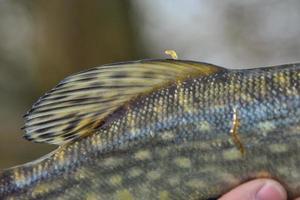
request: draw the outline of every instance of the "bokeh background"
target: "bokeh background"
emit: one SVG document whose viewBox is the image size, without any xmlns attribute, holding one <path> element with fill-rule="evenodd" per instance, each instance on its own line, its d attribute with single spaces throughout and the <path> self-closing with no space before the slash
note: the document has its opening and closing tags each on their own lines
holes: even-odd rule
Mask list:
<svg viewBox="0 0 300 200">
<path fill-rule="evenodd" d="M 179 54 L 179 58 L 197 60 L 212 63 L 230 68 L 255 67 L 300 62 L 300 0 L 250 0 L 246 1 L 234 0 L 137 0 L 128 1 L 124 0 L 96 1 L 68 0 L 63 1 L 57 0 L 29 0 L 25 1 L 11 0 L 0 0 L 0 169 L 20 164 L 37 158 L 57 147 L 45 144 L 38 144 L 27 141 L 22 138 L 23 115 L 36 100 L 40 96 L 55 85 L 58 81 L 70 74 L 95 66 L 107 63 L 148 58 L 165 58 L 164 49 L 174 49 Z"/>
</svg>

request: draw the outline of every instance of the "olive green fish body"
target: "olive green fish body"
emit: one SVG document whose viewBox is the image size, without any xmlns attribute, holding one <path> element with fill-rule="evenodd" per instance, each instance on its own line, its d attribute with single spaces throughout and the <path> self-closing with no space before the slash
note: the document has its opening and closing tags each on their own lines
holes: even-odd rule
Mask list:
<svg viewBox="0 0 300 200">
<path fill-rule="evenodd" d="M 281 182 L 287 189 L 290 198 L 300 195 L 300 64 L 273 67 L 241 70 L 228 70 L 221 68 L 216 72 L 183 79 L 179 79 L 129 99 L 94 126 L 94 132 L 62 145 L 56 151 L 45 157 L 34 162 L 3 171 L 0 175 L 0 199 L 138 199 L 157 199 L 161 200 L 176 199 L 206 199 L 219 196 L 245 181 L 259 177 L 273 178 Z"/>
</svg>

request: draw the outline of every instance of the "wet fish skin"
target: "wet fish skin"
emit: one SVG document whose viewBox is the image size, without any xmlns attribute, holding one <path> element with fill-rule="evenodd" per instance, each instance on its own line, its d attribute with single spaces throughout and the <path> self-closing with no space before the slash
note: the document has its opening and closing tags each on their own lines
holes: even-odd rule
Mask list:
<svg viewBox="0 0 300 200">
<path fill-rule="evenodd" d="M 162 199 L 206 199 L 220 195 L 241 183 L 256 177 L 270 177 L 278 180 L 287 188 L 290 199 L 300 195 L 300 63 L 266 68 L 242 70 L 222 70 L 214 74 L 175 82 L 145 95 L 140 96 L 125 104 L 107 118 L 104 124 L 98 128 L 94 134 L 59 147 L 55 152 L 38 161 L 3 171 L 0 177 L 0 199 Z M 234 142 L 230 132 L 232 130 L 234 109 L 240 122 L 237 131 L 245 151 L 244 156 Z"/>
</svg>

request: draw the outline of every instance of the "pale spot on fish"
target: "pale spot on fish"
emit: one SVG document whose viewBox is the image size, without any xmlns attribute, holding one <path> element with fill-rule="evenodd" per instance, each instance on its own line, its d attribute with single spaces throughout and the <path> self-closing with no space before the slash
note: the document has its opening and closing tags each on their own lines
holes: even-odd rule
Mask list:
<svg viewBox="0 0 300 200">
<path fill-rule="evenodd" d="M 258 125 L 259 129 L 263 131 L 263 133 L 267 133 L 272 131 L 276 128 L 274 124 L 274 123 L 268 121 L 266 122 L 260 122 Z"/>
<path fill-rule="evenodd" d="M 130 170 L 128 174 L 129 177 L 133 177 L 133 178 L 141 175 L 143 172 L 140 168 L 134 168 L 130 169 Z"/>
<path fill-rule="evenodd" d="M 169 131 L 166 131 L 162 133 L 161 136 L 163 140 L 167 140 L 168 141 L 174 139 L 174 137 L 175 137 L 173 133 Z"/>
<path fill-rule="evenodd" d="M 199 172 L 204 173 L 211 173 L 215 174 L 215 171 L 216 173 L 219 169 L 220 170 L 217 166 L 213 165 L 207 165 L 207 166 L 199 168 Z"/>
<path fill-rule="evenodd" d="M 242 155 L 239 149 L 235 148 L 231 148 L 233 149 L 225 150 L 223 152 L 223 156 L 224 160 L 234 160 L 241 159 L 242 157 Z"/>
<path fill-rule="evenodd" d="M 202 157 L 203 160 L 207 162 L 216 161 L 218 159 L 216 155 L 212 154 L 211 155 L 209 154 L 204 154 Z"/>
<path fill-rule="evenodd" d="M 151 152 L 148 150 L 141 150 L 137 152 L 136 152 L 134 156 L 136 158 L 134 159 L 141 160 L 151 159 Z"/>
<path fill-rule="evenodd" d="M 175 186 L 179 184 L 180 182 L 180 181 L 179 177 L 175 176 L 171 177 L 168 179 L 168 181 L 171 186 Z"/>
<path fill-rule="evenodd" d="M 259 165 L 267 163 L 269 159 L 268 159 L 266 155 L 260 155 L 260 156 L 253 158 L 253 162 L 259 164 Z"/>
<path fill-rule="evenodd" d="M 217 175 L 217 177 L 221 179 L 224 183 L 233 184 L 231 185 L 238 184 L 240 181 L 237 177 L 233 175 L 228 173 L 229 172 L 220 171 L 220 169 Z"/>
<path fill-rule="evenodd" d="M 253 101 L 253 98 L 248 94 L 241 93 L 240 95 L 241 99 L 242 99 L 247 102 L 249 102 Z"/>
<path fill-rule="evenodd" d="M 19 172 L 17 168 L 14 173 L 14 177 L 15 183 L 17 186 L 18 187 L 20 187 L 26 184 L 26 180 L 27 181 L 23 173 L 24 172 Z"/>
<path fill-rule="evenodd" d="M 64 163 L 67 162 L 69 158 L 67 157 L 66 156 L 64 151 L 62 151 L 57 155 L 59 155 L 58 160 L 59 158 L 59 163 L 62 165 L 66 164 Z"/>
<path fill-rule="evenodd" d="M 300 174 L 298 170 L 297 168 L 297 170 L 293 169 L 294 170 L 290 170 L 290 174 L 292 178 L 293 177 L 295 180 L 300 179 Z"/>
<path fill-rule="evenodd" d="M 188 103 L 189 101 L 188 97 L 188 93 L 182 88 L 180 89 L 179 90 L 179 101 L 178 101 L 181 106 L 182 106 L 184 111 L 190 113 L 192 113 L 194 109 L 194 107 Z"/>
<path fill-rule="evenodd" d="M 100 139 L 100 135 L 98 134 L 96 135 L 95 135 L 94 139 L 92 141 L 92 147 L 96 148 L 102 146 L 103 144 L 102 140 Z M 112 128 L 112 130 L 114 126 L 115 127 L 114 125 Z"/>
<path fill-rule="evenodd" d="M 273 153 L 282 153 L 288 151 L 288 148 L 286 144 L 272 144 L 268 146 L 269 150 Z"/>
<path fill-rule="evenodd" d="M 47 192 L 52 191 L 59 188 L 60 186 L 60 184 L 58 183 L 39 183 L 41 184 L 37 184 L 36 187 L 33 188 L 31 193 L 33 197 L 37 197 L 37 196 Z"/>
<path fill-rule="evenodd" d="M 205 187 L 207 184 L 202 181 L 198 179 L 192 179 L 190 180 L 185 183 L 188 187 L 196 189 L 200 189 Z"/>
<path fill-rule="evenodd" d="M 135 137 L 137 134 L 139 130 L 134 127 L 133 126 L 130 130 L 130 133 L 132 137 Z"/>
<path fill-rule="evenodd" d="M 186 106 L 185 104 L 183 108 L 184 110 L 184 111 L 190 114 L 192 114 L 194 111 L 194 107 L 192 105 L 186 104 Z"/>
<path fill-rule="evenodd" d="M 157 105 L 153 107 L 153 111 L 157 113 L 161 113 L 163 110 L 164 109 L 163 106 L 159 105 Z"/>
<path fill-rule="evenodd" d="M 169 194 L 169 192 L 165 191 L 160 191 L 159 194 L 159 199 L 162 200 L 169 200 L 170 199 Z"/>
<path fill-rule="evenodd" d="M 119 175 L 114 175 L 110 178 L 110 182 L 111 184 L 116 186 L 121 184 L 122 182 L 122 177 Z"/>
<path fill-rule="evenodd" d="M 201 121 L 201 122 L 197 124 L 197 129 L 200 131 L 209 131 L 211 128 L 210 124 L 206 121 Z"/>
<path fill-rule="evenodd" d="M 298 167 L 294 165 L 295 166 L 284 166 L 282 165 L 277 168 L 277 169 L 279 173 L 287 177 L 293 177 L 294 180 L 300 179 L 300 174 L 298 170 L 297 172 L 298 168 Z"/>
<path fill-rule="evenodd" d="M 289 81 L 285 76 L 285 75 L 281 73 L 275 77 L 275 81 L 279 84 L 281 85 L 279 86 L 285 87 L 289 85 Z"/>
<path fill-rule="evenodd" d="M 291 173 L 290 172 L 289 167 L 285 166 L 278 166 L 277 170 L 279 173 L 284 175 L 287 176 L 287 174 Z"/>
<path fill-rule="evenodd" d="M 191 166 L 191 162 L 189 158 L 183 157 L 179 157 L 174 160 L 174 161 L 177 166 L 183 168 L 190 168 Z"/>
<path fill-rule="evenodd" d="M 108 167 L 114 167 L 122 164 L 123 160 L 120 158 L 114 158 L 111 157 L 104 159 L 103 164 L 104 165 Z"/>
<path fill-rule="evenodd" d="M 211 148 L 210 144 L 209 144 L 205 141 L 206 142 L 201 142 L 195 143 L 195 147 L 203 150 L 207 150 Z"/>
<path fill-rule="evenodd" d="M 160 151 L 158 152 L 161 157 L 166 157 L 168 155 L 169 151 L 169 149 L 165 148 L 167 149 L 160 149 Z"/>
<path fill-rule="evenodd" d="M 162 173 L 158 170 L 151 170 L 153 171 L 149 171 L 147 174 L 147 178 L 151 180 L 156 180 L 160 178 L 161 174 Z"/>
<path fill-rule="evenodd" d="M 132 194 L 131 194 L 129 190 L 125 189 L 124 190 L 120 190 L 116 192 L 116 199 L 121 200 L 132 200 L 134 199 Z"/>
<path fill-rule="evenodd" d="M 88 193 L 86 197 L 86 200 L 100 200 L 101 199 L 98 194 L 92 193 Z"/>
<path fill-rule="evenodd" d="M 83 171 L 84 170 L 79 170 L 75 172 L 74 177 L 77 181 L 78 180 L 85 179 L 86 177 L 86 176 Z"/>
</svg>

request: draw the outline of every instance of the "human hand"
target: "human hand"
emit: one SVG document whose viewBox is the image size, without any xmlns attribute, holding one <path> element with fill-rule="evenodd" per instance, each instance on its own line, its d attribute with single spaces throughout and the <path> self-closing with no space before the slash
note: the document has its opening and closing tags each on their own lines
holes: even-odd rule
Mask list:
<svg viewBox="0 0 300 200">
<path fill-rule="evenodd" d="M 239 186 L 222 196 L 219 200 L 287 200 L 287 194 L 285 189 L 277 182 L 273 180 L 267 179 L 257 179 L 243 184 Z M 300 198 L 298 198 L 294 200 L 300 200 Z"/>
</svg>

